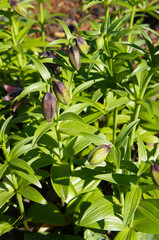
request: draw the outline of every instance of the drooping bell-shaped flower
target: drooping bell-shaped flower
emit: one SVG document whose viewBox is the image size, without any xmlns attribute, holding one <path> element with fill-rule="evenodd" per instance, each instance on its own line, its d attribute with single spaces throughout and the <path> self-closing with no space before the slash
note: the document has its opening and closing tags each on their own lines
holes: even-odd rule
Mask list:
<svg viewBox="0 0 159 240">
<path fill-rule="evenodd" d="M 102 162 L 106 159 L 107 156 L 110 151 L 110 145 L 100 145 L 98 146 L 91 151 L 88 156 L 88 160 L 90 164 L 94 165 Z"/>
<path fill-rule="evenodd" d="M 68 105 L 70 101 L 70 95 L 68 90 L 63 82 L 55 80 L 55 82 L 53 86 L 54 92 L 58 100 L 62 103 L 66 105 Z"/>
<path fill-rule="evenodd" d="M 23 16 L 27 16 L 27 12 L 25 8 L 24 8 L 22 4 L 21 5 L 18 1 L 12 0 L 10 0 L 10 4 L 14 11 L 20 15 Z"/>
<path fill-rule="evenodd" d="M 16 86 L 13 85 L 3 84 L 4 89 L 9 93 L 2 99 L 5 101 L 10 101 L 12 100 L 19 95 L 21 95 L 19 94 L 23 91 L 23 87 L 17 84 Z M 14 113 L 19 106 L 20 106 L 22 99 L 19 101 L 15 101 L 13 104 L 13 111 Z"/>
<path fill-rule="evenodd" d="M 48 90 L 46 94 L 44 95 L 41 106 L 42 112 L 46 120 L 46 121 L 51 122 L 55 115 L 56 111 L 56 98 L 53 93 L 52 93 Z"/>
<path fill-rule="evenodd" d="M 79 37 L 81 38 L 77 38 L 76 41 L 78 48 L 81 52 L 82 53 L 86 55 L 88 52 L 88 50 L 89 48 L 87 43 L 83 38 Z"/>
<path fill-rule="evenodd" d="M 69 59 L 71 63 L 72 66 L 78 71 L 80 69 L 81 61 L 79 50 L 74 46 L 72 44 L 69 50 Z"/>
</svg>

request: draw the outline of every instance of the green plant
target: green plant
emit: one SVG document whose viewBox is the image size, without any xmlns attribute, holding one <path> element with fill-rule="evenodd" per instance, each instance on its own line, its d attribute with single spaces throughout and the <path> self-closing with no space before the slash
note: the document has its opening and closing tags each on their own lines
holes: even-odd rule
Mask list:
<svg viewBox="0 0 159 240">
<path fill-rule="evenodd" d="M 158 37 L 158 33 L 147 25 L 142 23 L 135 24 L 135 15 L 140 11 L 142 6 L 150 6 L 147 11 L 157 17 L 156 0 L 150 3 L 146 1 L 113 1 L 97 0 L 84 2 L 82 8 L 83 12 L 95 4 L 101 3 L 105 9 L 105 15 L 99 21 L 91 20 L 87 16 L 79 22 L 76 34 L 71 32 L 65 23 L 60 19 L 53 19 L 62 25 L 67 38 L 47 42 L 45 35 L 45 23 L 43 15 L 43 1 L 38 1 L 40 11 L 38 22 L 41 27 L 41 38 L 36 38 L 32 30 L 33 18 L 17 15 L 8 3 L 1 2 L 1 11 L 4 27 L 0 32 L 1 41 L 0 45 L 1 87 L 3 83 L 8 93 L 4 100 L 12 100 L 12 103 L 1 100 L 1 122 L 0 141 L 2 152 L 0 159 L 0 203 L 1 235 L 23 224 L 27 232 L 30 224 L 38 224 L 40 232 L 42 224 L 50 224 L 66 235 L 60 238 L 68 239 L 66 227 L 72 223 L 74 239 L 78 239 L 81 234 L 84 239 L 113 239 L 117 240 L 159 238 L 159 190 L 151 176 L 152 166 L 159 166 L 158 153 L 159 87 L 158 83 L 159 71 L 159 40 L 155 45 L 146 30 L 151 32 Z M 80 31 L 81 23 L 87 20 L 90 24 L 92 31 Z M 30 1 L 24 1 L 20 3 L 27 9 L 31 8 Z M 49 66 L 60 66 L 61 71 L 53 72 Z M 115 13 L 109 14 L 109 8 L 113 4 Z M 26 209 L 23 199 L 28 199 L 29 203 Z M 158 169 L 153 175 L 158 179 Z M 1 92 L 6 96 L 4 88 Z M 14 110 L 12 114 L 12 104 Z M 66 51 L 61 50 L 65 47 Z"/>
</svg>

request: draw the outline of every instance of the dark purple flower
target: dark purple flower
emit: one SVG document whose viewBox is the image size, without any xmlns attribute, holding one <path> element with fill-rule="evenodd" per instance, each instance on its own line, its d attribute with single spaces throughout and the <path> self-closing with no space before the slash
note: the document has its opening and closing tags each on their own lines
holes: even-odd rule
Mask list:
<svg viewBox="0 0 159 240">
<path fill-rule="evenodd" d="M 54 117 L 54 116 L 56 112 L 56 98 L 53 93 L 52 93 L 49 91 L 47 91 L 47 92 L 44 96 L 42 101 L 41 108 L 43 114 L 46 120 L 46 121 L 51 122 Z"/>
<path fill-rule="evenodd" d="M 16 86 L 12 85 L 3 84 L 4 89 L 9 93 L 3 98 L 4 101 L 8 101 L 12 100 L 19 95 L 21 95 L 19 94 L 23 91 L 23 87 L 22 87 L 17 84 Z M 13 104 L 13 111 L 14 113 L 19 106 L 20 106 L 21 102 L 22 101 L 17 102 L 19 101 L 15 101 Z"/>
</svg>

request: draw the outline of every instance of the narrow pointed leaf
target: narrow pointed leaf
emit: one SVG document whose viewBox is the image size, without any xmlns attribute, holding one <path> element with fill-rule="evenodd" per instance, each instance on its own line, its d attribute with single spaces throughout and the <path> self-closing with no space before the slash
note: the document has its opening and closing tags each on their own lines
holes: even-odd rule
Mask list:
<svg viewBox="0 0 159 240">
<path fill-rule="evenodd" d="M 84 226 L 84 225 L 93 223 L 101 220 L 109 216 L 109 217 L 114 215 L 114 207 L 112 203 L 108 200 L 107 199 L 102 197 L 102 198 L 97 199 L 96 201 L 92 203 L 90 207 L 85 211 L 81 219 L 80 220 L 80 225 Z"/>
<path fill-rule="evenodd" d="M 32 60 L 35 65 L 41 76 L 44 80 L 46 83 L 51 77 L 51 76 L 49 72 L 42 62 L 37 58 L 33 56 L 29 55 L 27 56 Z"/>
<path fill-rule="evenodd" d="M 64 31 L 65 31 L 66 36 L 68 40 L 72 38 L 72 35 L 68 27 L 67 26 L 62 20 L 58 19 L 53 19 L 59 22 L 62 26 Z"/>
<path fill-rule="evenodd" d="M 121 131 L 117 137 L 115 143 L 115 147 L 119 149 L 123 144 L 125 140 L 127 135 L 129 134 L 132 129 L 139 121 L 140 120 L 136 120 L 132 122 L 122 129 Z"/>
<path fill-rule="evenodd" d="M 124 229 L 118 233 L 114 239 L 115 240 L 122 240 L 120 239 L 125 240 L 138 240 L 136 233 L 133 229 L 127 228 Z"/>
<path fill-rule="evenodd" d="M 68 163 L 63 161 L 64 162 L 58 162 L 53 164 L 51 171 L 51 182 L 54 189 L 58 195 L 58 196 L 64 200 L 66 200 L 68 195 L 69 182 L 70 172 L 70 168 Z"/>
<path fill-rule="evenodd" d="M 145 146 L 143 141 L 140 135 L 138 135 L 138 156 L 139 160 L 138 160 L 140 164 L 142 160 L 143 161 L 146 162 L 147 160 L 147 154 Z"/>
<path fill-rule="evenodd" d="M 20 187 L 19 191 L 18 189 L 18 193 L 19 193 L 25 198 L 38 203 L 42 204 L 46 204 L 47 202 L 39 192 L 34 188 L 33 187 L 24 185 L 25 186 Z"/>
<path fill-rule="evenodd" d="M 124 211 L 123 218 L 124 226 L 128 226 L 127 225 L 129 222 L 132 216 L 135 212 L 140 202 L 141 198 L 142 191 L 140 187 L 135 185 L 134 184 L 131 188 L 130 192 L 127 192 L 126 197 L 124 203 Z"/>
<path fill-rule="evenodd" d="M 38 83 L 34 83 L 25 88 L 18 97 L 13 100 L 14 103 L 16 100 L 18 101 L 23 98 L 27 95 L 34 92 L 39 91 L 46 91 L 46 83 L 42 82 L 36 82 Z"/>
<path fill-rule="evenodd" d="M 46 121 L 42 123 L 36 130 L 34 134 L 33 140 L 32 142 L 32 146 L 34 146 L 38 141 L 44 133 L 45 133 L 54 126 L 57 124 L 53 122 L 48 122 Z"/>
<path fill-rule="evenodd" d="M 64 219 L 58 208 L 53 204 L 52 203 L 48 203 L 45 205 L 40 204 L 36 203 L 35 202 L 28 210 L 26 216 L 27 221 L 39 223 L 53 224 L 58 226 L 59 225 L 63 225 L 65 223 L 64 220 Z"/>
<path fill-rule="evenodd" d="M 6 119 L 1 127 L 0 133 L 0 137 L 4 142 L 5 136 L 5 132 L 7 127 L 9 123 L 13 117 L 14 116 L 10 116 L 7 120 Z"/>
</svg>

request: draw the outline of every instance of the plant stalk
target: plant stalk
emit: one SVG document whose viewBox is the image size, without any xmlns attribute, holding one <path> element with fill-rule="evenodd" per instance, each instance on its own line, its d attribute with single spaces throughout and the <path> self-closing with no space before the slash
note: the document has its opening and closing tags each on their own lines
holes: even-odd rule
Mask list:
<svg viewBox="0 0 159 240">
<path fill-rule="evenodd" d="M 16 29 L 14 16 L 11 16 L 10 19 L 10 25 L 11 33 L 13 44 L 16 48 L 18 45 L 17 41 L 16 40 L 17 29 Z M 23 64 L 22 57 L 20 53 L 17 53 L 17 58 L 20 71 L 21 70 L 23 66 Z"/>
<path fill-rule="evenodd" d="M 44 22 L 44 18 L 43 5 L 43 1 L 39 1 L 39 20 L 41 27 L 41 32 L 42 40 L 45 41 L 45 35 Z"/>
<path fill-rule="evenodd" d="M 134 21 L 135 14 L 136 10 L 135 12 L 136 7 L 135 4 L 132 8 L 131 16 L 129 25 L 129 29 L 132 29 Z M 132 36 L 130 33 L 127 38 L 127 42 L 130 43 L 131 42 L 131 38 Z M 127 45 L 126 48 L 126 52 L 129 52 L 130 48 L 131 47 Z"/>
<path fill-rule="evenodd" d="M 113 112 L 113 145 L 115 142 L 116 136 L 117 122 L 117 108 L 115 108 Z"/>
</svg>

